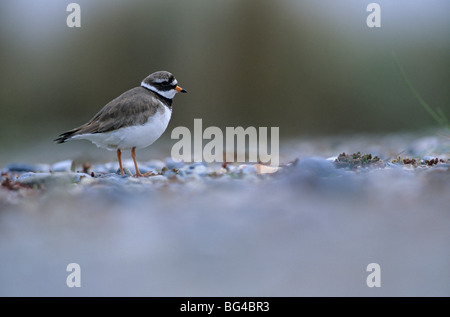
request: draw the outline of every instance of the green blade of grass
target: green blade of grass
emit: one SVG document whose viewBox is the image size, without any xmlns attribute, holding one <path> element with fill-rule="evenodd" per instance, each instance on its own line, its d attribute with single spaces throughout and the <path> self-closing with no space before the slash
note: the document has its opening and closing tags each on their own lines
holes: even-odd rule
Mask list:
<svg viewBox="0 0 450 317">
<path fill-rule="evenodd" d="M 440 107 L 437 107 L 436 110 L 437 112 L 440 116 L 442 120 L 445 125 L 449 125 L 449 122 L 446 116 Z"/>
<path fill-rule="evenodd" d="M 422 106 L 430 115 L 435 121 L 441 125 L 442 125 L 448 129 L 450 129 L 450 125 L 447 118 L 440 108 L 437 109 L 437 112 L 432 109 L 421 97 L 417 91 L 411 83 L 398 59 L 395 53 L 393 51 L 392 55 L 397 66 L 405 82 L 413 94 Z"/>
</svg>

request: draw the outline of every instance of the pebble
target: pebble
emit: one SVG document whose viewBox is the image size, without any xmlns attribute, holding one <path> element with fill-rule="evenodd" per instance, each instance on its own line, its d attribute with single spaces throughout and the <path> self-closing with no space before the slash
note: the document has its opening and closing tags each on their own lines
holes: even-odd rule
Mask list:
<svg viewBox="0 0 450 317">
<path fill-rule="evenodd" d="M 180 171 L 182 171 L 187 175 L 196 174 L 200 176 L 205 176 L 207 175 L 209 171 L 204 162 L 195 162 L 188 165 L 183 166 L 183 168 L 180 168 Z"/>
<path fill-rule="evenodd" d="M 51 170 L 54 172 L 69 172 L 73 170 L 75 166 L 74 167 L 74 162 L 71 160 L 64 160 L 66 161 L 62 161 L 55 163 L 51 166 Z"/>
<path fill-rule="evenodd" d="M 253 165 L 240 165 L 237 170 L 238 170 L 239 173 L 246 174 L 256 174 L 257 172 L 257 168 Z"/>
<path fill-rule="evenodd" d="M 178 173 L 173 170 L 175 169 L 168 169 L 166 170 L 161 174 L 165 177 L 170 178 L 177 177 Z"/>
<path fill-rule="evenodd" d="M 39 164 L 33 165 L 29 164 L 13 163 L 12 164 L 8 164 L 6 167 L 7 171 L 12 172 L 17 172 L 21 173 L 26 172 L 46 172 L 50 171 L 50 169 L 49 165 L 45 164 Z"/>
<path fill-rule="evenodd" d="M 91 178 L 91 176 L 87 174 L 83 173 L 75 173 L 71 172 L 67 173 L 66 172 L 62 173 L 55 173 L 45 172 L 41 173 L 27 172 L 18 177 L 17 181 L 23 184 L 30 185 L 39 185 L 43 184 L 47 186 L 54 186 L 65 185 L 74 183 L 78 183 L 83 177 Z"/>
<path fill-rule="evenodd" d="M 123 167 L 123 171 L 125 175 L 130 176 L 134 175 L 133 174 L 128 167 Z M 118 175 L 122 175 L 121 174 L 120 168 L 118 168 L 115 173 Z"/>
<path fill-rule="evenodd" d="M 100 174 L 95 178 L 102 179 L 126 179 L 130 176 L 126 175 L 120 175 L 120 171 L 119 173 L 114 173 Z"/>
<path fill-rule="evenodd" d="M 271 174 L 276 172 L 280 170 L 280 168 L 278 167 L 269 166 L 261 164 L 256 164 L 254 165 L 258 174 Z"/>
<path fill-rule="evenodd" d="M 38 174 L 34 172 L 27 172 L 19 176 L 18 181 L 22 182 L 22 183 L 26 184 L 29 182 L 33 182 L 34 180 L 43 179 L 51 176 L 52 175 L 50 172 L 40 173 Z"/>
</svg>

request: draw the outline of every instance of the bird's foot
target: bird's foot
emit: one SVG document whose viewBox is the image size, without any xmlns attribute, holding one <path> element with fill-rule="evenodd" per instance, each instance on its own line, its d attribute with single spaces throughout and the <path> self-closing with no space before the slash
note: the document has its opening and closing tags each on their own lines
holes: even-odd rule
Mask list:
<svg viewBox="0 0 450 317">
<path fill-rule="evenodd" d="M 133 176 L 136 177 L 142 177 L 145 175 L 141 174 L 138 170 L 137 173 Z"/>
</svg>

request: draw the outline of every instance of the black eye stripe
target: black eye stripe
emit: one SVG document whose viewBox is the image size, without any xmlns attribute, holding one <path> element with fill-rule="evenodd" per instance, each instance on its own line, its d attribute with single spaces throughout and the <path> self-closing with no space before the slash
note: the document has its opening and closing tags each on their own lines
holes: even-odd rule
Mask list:
<svg viewBox="0 0 450 317">
<path fill-rule="evenodd" d="M 154 83 L 153 86 L 159 90 L 162 91 L 168 91 L 174 89 L 175 89 L 176 85 L 171 85 L 170 82 L 163 82 L 161 83 Z"/>
</svg>

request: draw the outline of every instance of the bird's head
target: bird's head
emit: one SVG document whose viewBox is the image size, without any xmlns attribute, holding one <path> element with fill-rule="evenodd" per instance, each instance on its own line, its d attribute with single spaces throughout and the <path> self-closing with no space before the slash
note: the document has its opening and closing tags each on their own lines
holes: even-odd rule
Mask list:
<svg viewBox="0 0 450 317">
<path fill-rule="evenodd" d="M 168 99 L 173 99 L 177 92 L 186 93 L 188 92 L 177 84 L 178 83 L 174 76 L 170 72 L 164 71 L 159 71 L 153 73 L 145 78 L 141 83 L 141 87 L 148 89 Z"/>
</svg>

